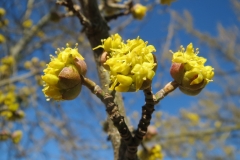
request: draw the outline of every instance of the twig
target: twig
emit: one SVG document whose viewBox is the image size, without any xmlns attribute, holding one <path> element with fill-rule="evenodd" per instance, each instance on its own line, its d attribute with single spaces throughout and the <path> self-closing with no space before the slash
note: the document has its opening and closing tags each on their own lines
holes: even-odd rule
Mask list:
<svg viewBox="0 0 240 160">
<path fill-rule="evenodd" d="M 25 13 L 22 19 L 25 20 L 29 18 L 31 14 L 33 8 L 34 0 L 28 0 L 27 4 L 27 8 Z"/>
<path fill-rule="evenodd" d="M 62 1 L 58 0 L 56 3 L 60 5 L 66 6 L 69 10 L 73 12 L 79 19 L 81 24 L 86 27 L 92 27 L 92 25 L 90 21 L 80 12 L 80 6 L 77 5 L 72 2 L 72 0 L 70 0 Z"/>
<path fill-rule="evenodd" d="M 169 82 L 168 84 L 163 87 L 163 89 L 162 89 L 155 94 L 154 98 L 154 102 L 155 104 L 159 103 L 160 99 L 161 100 L 166 96 L 173 91 L 178 87 L 178 83 L 175 81 L 171 81 L 173 82 Z"/>
<path fill-rule="evenodd" d="M 133 6 L 133 1 L 131 0 L 127 1 L 126 3 L 122 4 L 112 3 L 114 2 L 110 0 L 106 0 L 104 1 L 104 5 L 103 9 L 106 8 L 108 8 L 112 10 L 122 10 L 124 9 L 125 11 L 118 13 L 108 16 L 106 16 L 104 17 L 107 22 L 108 20 L 108 22 L 113 19 L 117 19 L 118 17 L 127 15 L 131 13 L 131 9 Z"/>
<path fill-rule="evenodd" d="M 35 70 L 33 71 L 32 71 L 28 73 L 24 74 L 20 76 L 16 76 L 12 78 L 8 79 L 3 79 L 5 80 L 0 81 L 0 87 L 4 85 L 13 83 L 17 81 L 21 81 L 20 80 L 28 78 L 40 72 L 36 70 Z"/>
</svg>

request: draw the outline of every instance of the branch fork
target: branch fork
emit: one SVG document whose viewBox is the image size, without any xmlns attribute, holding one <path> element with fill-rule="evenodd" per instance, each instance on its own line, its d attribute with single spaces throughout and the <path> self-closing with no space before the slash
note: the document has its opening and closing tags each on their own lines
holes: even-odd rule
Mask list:
<svg viewBox="0 0 240 160">
<path fill-rule="evenodd" d="M 137 150 L 138 146 L 142 143 L 143 138 L 146 134 L 147 133 L 147 129 L 150 123 L 152 116 L 153 111 L 154 113 L 154 105 L 156 104 L 162 99 L 169 93 L 176 89 L 178 87 L 177 83 L 173 81 L 169 83 L 162 89 L 154 95 L 150 86 L 148 89 L 143 90 L 145 97 L 145 104 L 142 108 L 142 116 L 139 122 L 138 127 L 136 131 L 134 136 L 133 136 L 124 120 L 124 116 L 121 115 L 119 111 L 118 106 L 114 101 L 114 97 L 110 94 L 109 93 L 105 93 L 102 89 L 91 80 L 87 78 L 84 77 L 84 80 L 83 85 L 85 85 L 93 93 L 105 104 L 107 112 L 114 125 L 118 130 L 120 134 L 121 137 L 127 146 L 126 154 L 126 158 L 129 160 L 135 160 L 136 158 Z"/>
</svg>

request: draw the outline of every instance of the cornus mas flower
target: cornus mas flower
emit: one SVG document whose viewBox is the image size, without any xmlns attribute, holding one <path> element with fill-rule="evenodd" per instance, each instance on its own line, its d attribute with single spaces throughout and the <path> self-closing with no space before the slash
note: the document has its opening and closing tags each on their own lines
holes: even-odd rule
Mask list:
<svg viewBox="0 0 240 160">
<path fill-rule="evenodd" d="M 82 84 L 82 79 L 81 75 L 85 75 L 87 70 L 87 67 L 83 57 L 82 56 L 78 51 L 76 47 L 72 49 L 67 44 L 67 48 L 60 50 L 59 48 L 57 53 L 56 51 L 57 57 L 50 55 L 52 61 L 48 64 L 46 69 L 43 70 L 44 74 L 42 77 L 43 81 L 45 82 L 43 91 L 48 100 L 51 98 L 55 100 L 69 100 L 73 99 L 77 97 L 81 90 Z"/>
<path fill-rule="evenodd" d="M 204 65 L 207 60 L 203 57 L 199 57 L 198 54 L 199 52 L 197 48 L 194 52 L 194 49 L 192 43 L 191 43 L 187 46 L 186 50 L 181 46 L 179 51 L 173 53 L 172 64 L 170 71 L 170 73 L 173 78 L 179 85 L 179 89 L 184 93 L 190 95 L 197 95 L 212 79 L 214 75 L 214 69 L 210 66 L 204 66 Z"/>
<path fill-rule="evenodd" d="M 153 78 L 155 74 L 155 72 L 157 65 L 155 57 L 151 52 L 155 52 L 155 48 L 151 45 L 146 45 L 148 44 L 138 37 L 136 39 L 128 40 L 125 44 L 120 35 L 116 34 L 108 38 L 103 40 L 103 44 L 93 49 L 103 48 L 105 52 L 101 55 L 101 61 L 105 69 L 109 71 L 110 75 L 111 84 L 109 90 L 115 90 L 121 92 L 133 91 L 137 91 L 140 89 L 144 89 L 150 86 Z"/>
</svg>

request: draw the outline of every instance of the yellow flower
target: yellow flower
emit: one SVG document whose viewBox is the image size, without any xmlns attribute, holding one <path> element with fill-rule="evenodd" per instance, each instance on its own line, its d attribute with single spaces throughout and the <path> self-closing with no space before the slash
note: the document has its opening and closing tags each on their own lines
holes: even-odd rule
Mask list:
<svg viewBox="0 0 240 160">
<path fill-rule="evenodd" d="M 6 12 L 4 8 L 0 8 L 0 17 L 3 17 L 4 16 Z"/>
<path fill-rule="evenodd" d="M 6 118 L 7 119 L 11 119 L 11 118 L 13 115 L 14 114 L 10 111 L 2 111 L 1 113 L 0 111 L 0 116 L 2 116 Z"/>
<path fill-rule="evenodd" d="M 160 0 L 160 3 L 164 5 L 166 5 L 166 4 L 170 6 L 172 2 L 176 1 L 174 0 Z"/>
<path fill-rule="evenodd" d="M 139 20 L 144 19 L 142 18 L 146 15 L 147 9 L 148 8 L 138 3 L 136 4 L 132 7 L 131 12 L 134 18 Z"/>
<path fill-rule="evenodd" d="M 6 41 L 5 37 L 1 34 L 0 35 L 0 44 L 5 42 Z"/>
<path fill-rule="evenodd" d="M 45 83 L 43 91 L 48 101 L 50 97 L 51 98 L 55 100 L 69 100 L 73 99 L 77 97 L 81 90 L 82 82 L 81 75 L 85 75 L 87 69 L 86 64 L 82 55 L 78 52 L 77 48 L 71 49 L 67 43 L 67 48 L 62 50 L 59 50 L 58 53 L 56 51 L 57 57 L 51 56 L 51 62 L 48 64 L 46 69 L 43 70 L 44 74 L 42 78 Z"/>
<path fill-rule="evenodd" d="M 181 45 L 180 50 L 173 54 L 172 63 L 171 70 L 170 68 L 170 73 L 173 78 L 179 85 L 179 89 L 184 93 L 190 95 L 197 95 L 212 79 L 214 75 L 214 69 L 210 66 L 204 66 L 204 65 L 207 60 L 203 57 L 199 57 L 198 54 L 199 52 L 197 48 L 195 52 L 192 44 L 192 43 L 191 43 L 187 46 L 186 51 Z"/>
<path fill-rule="evenodd" d="M 24 26 L 22 27 L 29 28 L 33 25 L 33 23 L 31 19 L 30 19 L 26 20 L 25 20 L 22 25 Z"/>
<path fill-rule="evenodd" d="M 187 112 L 185 116 L 186 116 L 186 118 L 190 120 L 193 124 L 198 124 L 200 120 L 200 119 L 199 115 L 195 113 Z"/>
<path fill-rule="evenodd" d="M 106 70 L 110 71 L 110 76 L 111 84 L 109 89 L 119 91 L 119 92 L 136 91 L 140 89 L 144 89 L 150 86 L 153 77 L 154 77 L 157 64 L 154 55 L 151 53 L 156 51 L 153 45 L 146 45 L 148 44 L 139 38 L 131 40 L 127 40 L 127 44 L 123 42 L 121 37 L 117 34 L 116 34 L 104 40 L 103 39 L 103 44 L 93 49 L 102 48 L 107 52 L 104 52 L 101 58 L 102 63 Z"/>
<path fill-rule="evenodd" d="M 2 57 L 1 62 L 6 65 L 13 66 L 15 64 L 15 60 L 13 56 L 7 56 L 3 58 Z"/>
<path fill-rule="evenodd" d="M 16 144 L 20 142 L 22 138 L 22 131 L 18 130 L 17 130 L 13 132 L 11 137 L 14 144 L 15 143 Z"/>
</svg>

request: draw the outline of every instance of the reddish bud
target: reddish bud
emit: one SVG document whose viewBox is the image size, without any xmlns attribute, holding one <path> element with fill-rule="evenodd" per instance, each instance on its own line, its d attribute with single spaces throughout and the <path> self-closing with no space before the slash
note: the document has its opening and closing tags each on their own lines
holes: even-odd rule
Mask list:
<svg viewBox="0 0 240 160">
<path fill-rule="evenodd" d="M 74 63 L 78 71 L 81 75 L 85 76 L 87 71 L 87 66 L 84 60 L 81 59 L 76 57 L 74 60 Z"/>
<path fill-rule="evenodd" d="M 104 63 L 107 61 L 107 56 L 108 58 L 109 54 L 108 52 L 103 52 L 100 58 L 100 61 L 102 65 L 106 70 L 110 70 L 109 66 Z"/>
</svg>

